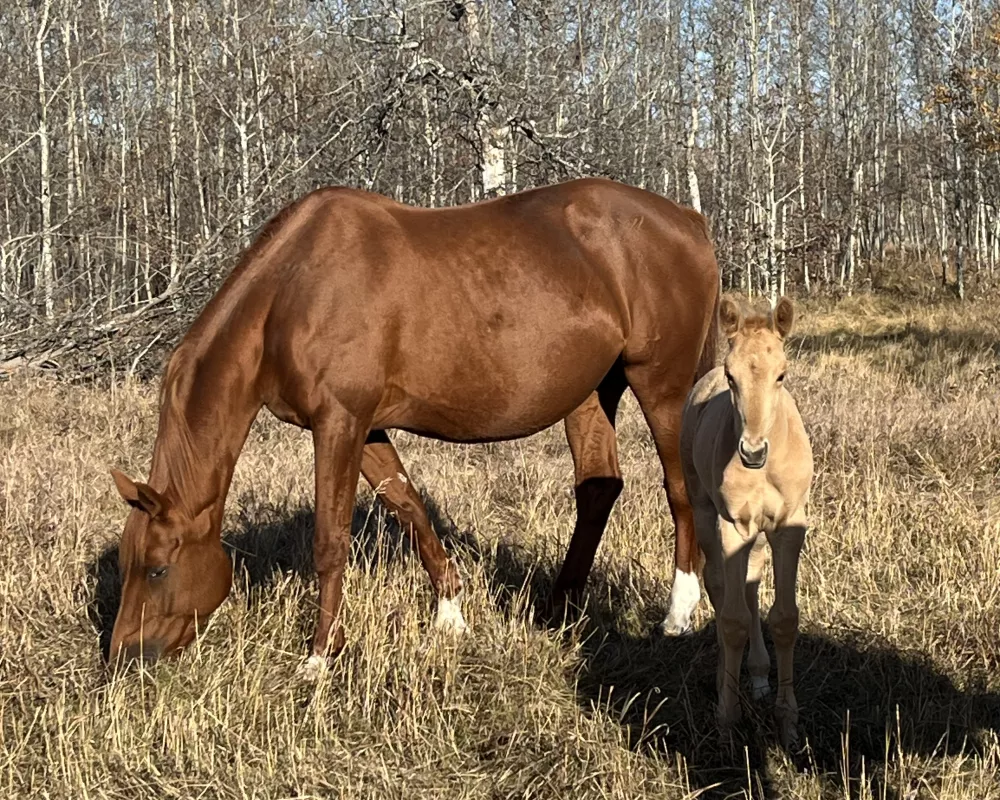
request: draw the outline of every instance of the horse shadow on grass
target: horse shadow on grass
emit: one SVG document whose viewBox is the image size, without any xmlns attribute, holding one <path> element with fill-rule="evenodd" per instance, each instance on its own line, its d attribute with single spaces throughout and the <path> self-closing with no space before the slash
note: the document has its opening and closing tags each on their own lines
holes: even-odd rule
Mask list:
<svg viewBox="0 0 1000 800">
<path fill-rule="evenodd" d="M 641 632 L 635 633 L 636 622 L 618 622 L 629 601 L 623 590 L 599 570 L 592 571 L 584 611 L 568 629 L 563 614 L 555 614 L 548 597 L 556 575 L 531 550 L 500 544 L 484 548 L 472 531 L 459 529 L 431 498 L 424 497 L 431 520 L 446 546 L 461 562 L 480 561 L 501 614 L 527 616 L 531 623 L 582 642 L 576 693 L 583 712 L 602 716 L 622 726 L 630 747 L 639 754 L 685 759 L 688 782 L 701 798 L 782 796 L 772 776 L 783 755 L 798 772 L 813 772 L 837 796 L 862 797 L 866 781 L 874 796 L 899 800 L 919 796 L 917 784 L 899 793 L 893 762 L 900 751 L 925 757 L 978 756 L 989 744 L 988 737 L 1000 737 L 1000 694 L 974 682 L 962 689 L 919 653 L 902 653 L 868 631 L 838 631 L 834 636 L 808 626 L 801 633 L 795 650 L 796 692 L 800 708 L 800 735 L 806 746 L 794 754 L 781 754 L 769 704 L 746 701 L 734 748 L 720 745 L 714 720 L 717 649 L 714 622 L 689 636 L 669 640 L 649 634 L 666 609 L 651 609 Z M 245 511 L 223 536 L 239 580 L 247 589 L 266 587 L 290 574 L 312 578 L 313 509 L 276 506 L 245 497 L 239 503 Z M 365 570 L 396 559 L 417 558 L 409 535 L 370 498 L 360 501 L 354 515 L 352 561 Z M 90 564 L 89 573 L 95 589 L 88 609 L 106 659 L 119 596 L 116 546 L 110 546 Z M 765 627 L 774 689 L 774 652 Z"/>
<path fill-rule="evenodd" d="M 597 570 L 591 574 L 582 621 L 582 662 L 577 685 L 578 700 L 587 712 L 604 714 L 624 727 L 632 750 L 642 753 L 656 752 L 672 760 L 677 753 L 684 757 L 691 788 L 701 797 L 784 797 L 772 779 L 775 765 L 786 759 L 793 771 L 814 773 L 837 796 L 862 797 L 866 782 L 873 796 L 899 800 L 923 796 L 917 783 L 899 789 L 893 761 L 900 752 L 924 757 L 977 756 L 995 745 L 1000 733 L 1000 694 L 973 680 L 963 689 L 935 667 L 923 652 L 903 653 L 870 631 L 838 631 L 832 636 L 805 621 L 795 649 L 795 688 L 800 711 L 799 729 L 802 745 L 793 753 L 782 752 L 772 714 L 776 682 L 774 649 L 765 624 L 765 638 L 771 660 L 771 697 L 759 703 L 743 698 L 744 720 L 738 725 L 733 746 L 720 743 L 714 718 L 718 653 L 714 620 L 691 635 L 668 639 L 652 633 L 667 609 L 650 609 L 643 633 L 622 632 L 636 625 L 615 623 L 628 599 Z M 551 613 L 549 593 L 555 577 L 511 551 L 499 551 L 494 574 L 500 596 L 516 597 L 527 586 L 532 618 L 556 631 L 565 618 Z M 745 665 L 741 684 L 747 689 Z"/>
</svg>

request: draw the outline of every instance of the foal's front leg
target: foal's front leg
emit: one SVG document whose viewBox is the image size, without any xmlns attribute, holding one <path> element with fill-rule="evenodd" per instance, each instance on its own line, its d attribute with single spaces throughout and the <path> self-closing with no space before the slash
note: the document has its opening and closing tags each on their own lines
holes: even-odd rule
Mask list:
<svg viewBox="0 0 1000 800">
<path fill-rule="evenodd" d="M 741 713 L 739 698 L 739 677 L 743 653 L 748 637 L 751 620 L 751 612 L 747 604 L 746 587 L 749 559 L 754 540 L 745 538 L 733 523 L 720 518 L 719 526 L 723 563 L 723 579 L 724 585 L 722 609 L 717 611 L 717 622 L 721 647 L 720 656 L 721 686 L 717 711 L 717 719 L 720 727 L 724 732 L 740 719 Z"/>
<path fill-rule="evenodd" d="M 797 741 L 798 708 L 793 686 L 793 651 L 798 632 L 799 614 L 796 597 L 797 568 L 806 530 L 806 523 L 803 519 L 778 529 L 768 536 L 772 551 L 775 585 L 775 599 L 767 619 L 775 646 L 777 664 L 778 684 L 775 713 L 782 745 L 787 748 L 792 747 Z"/>
<path fill-rule="evenodd" d="M 335 655 L 342 649 L 345 639 L 341 618 L 344 573 L 351 545 L 351 525 L 362 456 L 367 427 L 345 411 L 325 418 L 313 426 L 315 464 L 316 500 L 314 558 L 319 585 L 319 610 L 311 654 L 304 667 L 305 677 L 316 677 L 327 665 L 328 657 Z"/>
</svg>

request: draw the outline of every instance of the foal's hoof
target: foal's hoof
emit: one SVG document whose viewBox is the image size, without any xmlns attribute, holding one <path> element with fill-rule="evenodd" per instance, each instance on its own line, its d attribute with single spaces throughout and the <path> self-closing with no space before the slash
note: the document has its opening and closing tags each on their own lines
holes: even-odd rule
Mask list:
<svg viewBox="0 0 1000 800">
<path fill-rule="evenodd" d="M 309 682 L 317 682 L 329 669 L 328 659 L 324 656 L 312 654 L 300 664 L 297 670 L 297 675 L 301 678 Z"/>
<path fill-rule="evenodd" d="M 794 720 L 778 717 L 777 722 L 778 726 L 779 740 L 783 749 L 789 752 L 797 750 L 799 742 L 797 724 Z"/>
<path fill-rule="evenodd" d="M 751 676 L 751 694 L 754 701 L 760 701 L 768 698 L 771 692 L 771 688 L 767 676 Z"/>
<path fill-rule="evenodd" d="M 742 708 L 741 703 L 737 702 L 728 708 L 720 703 L 716 708 L 716 721 L 718 730 L 723 737 L 729 737 L 742 720 Z"/>
<path fill-rule="evenodd" d="M 797 749 L 799 742 L 797 726 L 793 723 L 784 723 L 779 726 L 779 736 L 782 747 L 787 751 L 792 751 Z"/>
<path fill-rule="evenodd" d="M 468 631 L 468 626 L 461 611 L 460 602 L 460 594 L 450 599 L 443 598 L 439 599 L 434 625 L 435 629 L 459 637 Z"/>
<path fill-rule="evenodd" d="M 548 603 L 548 610 L 552 616 L 559 614 L 572 614 L 583 609 L 584 605 L 584 590 L 580 587 L 563 587 L 558 585 L 552 590 Z"/>
</svg>

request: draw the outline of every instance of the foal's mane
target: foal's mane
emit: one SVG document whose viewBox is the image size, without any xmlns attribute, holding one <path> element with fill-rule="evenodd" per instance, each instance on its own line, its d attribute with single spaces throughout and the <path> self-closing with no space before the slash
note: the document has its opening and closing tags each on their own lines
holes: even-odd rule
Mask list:
<svg viewBox="0 0 1000 800">
<path fill-rule="evenodd" d="M 745 317 L 742 324 L 742 329 L 746 332 L 750 333 L 760 330 L 771 330 L 773 327 L 771 315 L 767 314 L 754 313 L 753 315 Z"/>
</svg>

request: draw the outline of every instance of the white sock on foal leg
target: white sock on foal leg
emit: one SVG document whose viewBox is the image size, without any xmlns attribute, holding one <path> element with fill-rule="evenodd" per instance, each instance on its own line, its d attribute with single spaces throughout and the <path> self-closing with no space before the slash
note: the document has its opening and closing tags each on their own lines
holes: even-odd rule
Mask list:
<svg viewBox="0 0 1000 800">
<path fill-rule="evenodd" d="M 701 591 L 698 576 L 694 573 L 686 573 L 676 568 L 674 581 L 671 591 L 669 612 L 660 627 L 663 634 L 669 636 L 681 635 L 690 631 L 692 627 L 691 619 L 693 612 L 701 598 Z"/>
<path fill-rule="evenodd" d="M 454 598 L 439 598 L 434 625 L 436 629 L 458 635 L 466 632 L 468 627 L 461 611 L 461 591 Z"/>
</svg>

